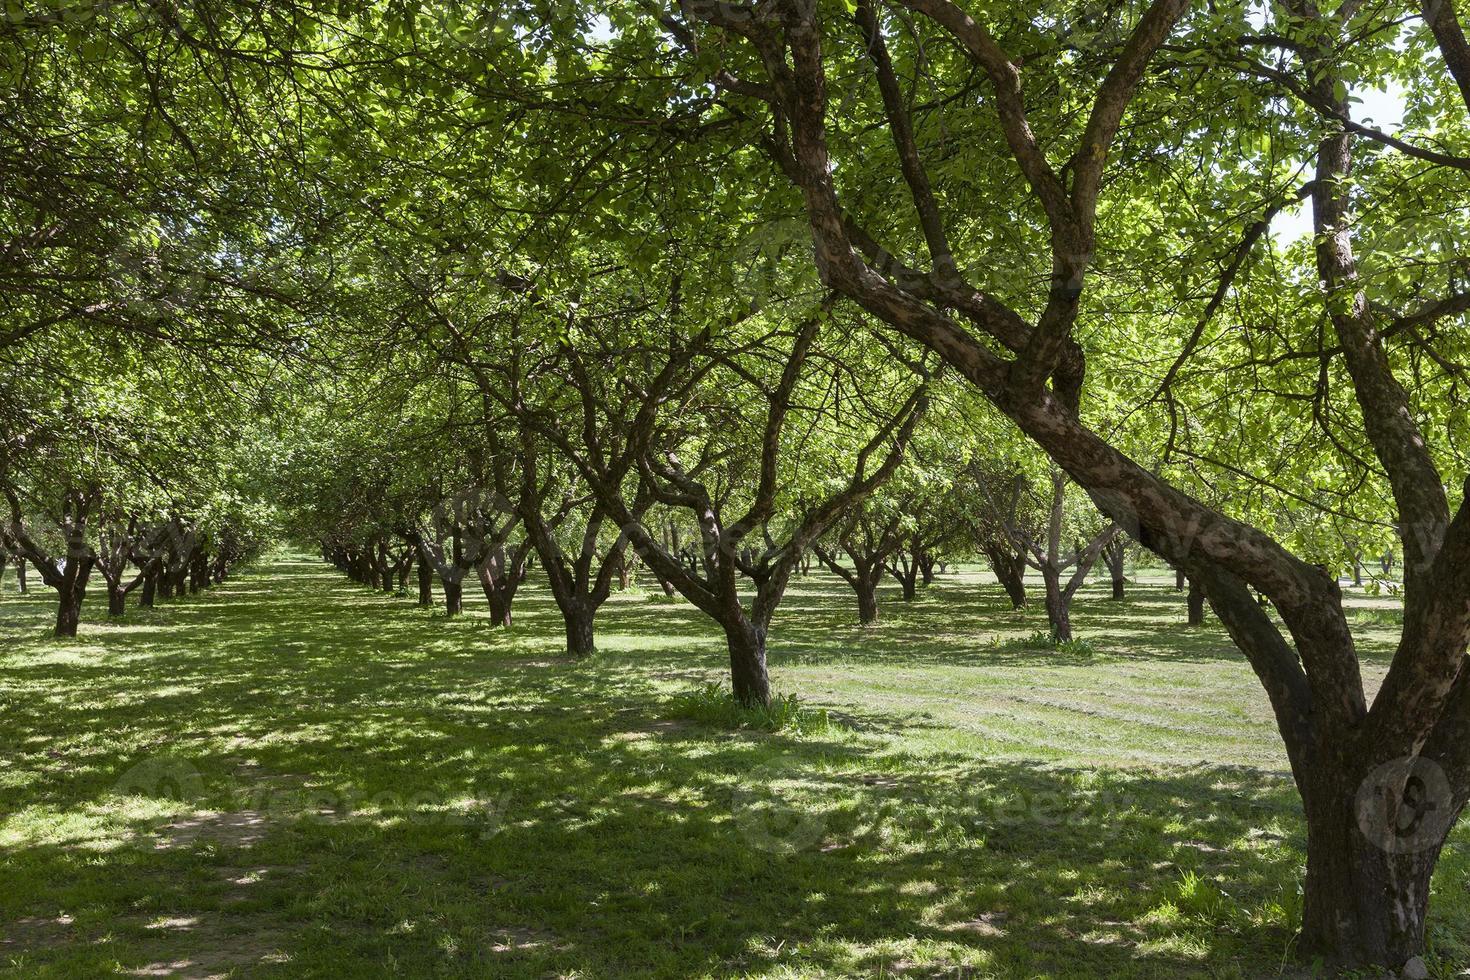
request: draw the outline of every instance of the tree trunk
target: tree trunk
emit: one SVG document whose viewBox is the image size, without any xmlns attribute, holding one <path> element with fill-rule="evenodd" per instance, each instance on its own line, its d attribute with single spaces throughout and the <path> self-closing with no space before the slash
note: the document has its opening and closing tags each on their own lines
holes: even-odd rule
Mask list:
<svg viewBox="0 0 1470 980">
<path fill-rule="evenodd" d="M 935 577 L 934 571 L 935 567 L 935 561 L 932 555 L 922 554 L 917 559 L 922 580 L 922 584 L 926 586 L 932 585 Z"/>
<path fill-rule="evenodd" d="M 1008 550 L 997 546 L 990 546 L 983 549 L 990 564 L 994 575 L 1005 590 L 1015 609 L 1025 608 L 1027 601 L 1024 579 L 1024 562 Z"/>
<path fill-rule="evenodd" d="M 109 605 L 108 614 L 110 618 L 119 618 L 124 615 L 126 594 L 120 585 L 108 583 L 108 595 Z"/>
<path fill-rule="evenodd" d="M 1181 569 L 1176 568 L 1175 585 L 1175 591 L 1184 591 L 1186 579 L 1184 571 Z"/>
<path fill-rule="evenodd" d="M 159 571 L 156 564 L 151 564 L 145 572 L 139 604 L 140 608 L 150 608 L 154 606 L 155 597 L 159 582 Z"/>
<path fill-rule="evenodd" d="M 18 564 L 17 573 L 18 590 L 19 594 L 28 594 L 27 567 L 27 563 L 25 559 L 21 559 Z"/>
<path fill-rule="evenodd" d="M 725 625 L 725 629 L 730 658 L 732 689 L 736 701 L 747 707 L 768 706 L 770 702 L 770 691 L 765 648 L 766 634 L 764 629 L 742 619 L 741 621 Z"/>
<path fill-rule="evenodd" d="M 58 588 L 58 609 L 54 633 L 55 637 L 76 637 L 81 609 L 85 595 L 86 583 L 86 575 L 67 574 L 68 581 Z"/>
<path fill-rule="evenodd" d="M 512 603 L 517 585 L 510 580 L 514 573 L 502 571 L 502 580 L 495 579 L 488 562 L 476 566 L 477 575 L 491 612 L 491 620 L 494 625 L 508 627 L 512 626 Z"/>
<path fill-rule="evenodd" d="M 1046 595 L 1046 608 L 1052 639 L 1058 643 L 1070 642 L 1073 638 L 1070 620 L 1070 597 L 1065 594 L 1060 583 L 1060 572 L 1054 568 L 1044 567 L 1042 573 Z"/>
<path fill-rule="evenodd" d="M 1125 567 L 1126 551 L 1120 539 L 1112 545 L 1105 553 L 1105 560 L 1110 573 L 1112 588 L 1112 599 L 1116 601 L 1123 601 L 1125 597 Z"/>
<path fill-rule="evenodd" d="M 577 657 L 586 657 L 595 653 L 594 611 L 582 603 L 569 602 L 561 607 L 565 623 L 567 653 Z"/>
<path fill-rule="evenodd" d="M 1421 759 L 1405 782 L 1399 767 L 1399 780 L 1377 778 L 1389 767 L 1378 768 L 1365 779 L 1344 778 L 1340 766 L 1318 767 L 1301 787 L 1307 820 L 1308 852 L 1299 954 L 1345 969 L 1381 968 L 1397 974 L 1409 959 L 1423 954 L 1430 877 L 1455 816 L 1451 796 L 1438 768 Z M 1438 776 L 1437 780 L 1420 767 L 1428 765 Z M 1397 793 L 1386 791 L 1391 782 Z"/>
<path fill-rule="evenodd" d="M 463 611 L 463 591 L 461 582 L 453 582 L 443 579 L 442 584 L 446 607 L 446 615 L 451 616 L 460 615 Z"/>
<path fill-rule="evenodd" d="M 434 601 L 432 584 L 433 578 L 433 568 L 429 562 L 421 560 L 417 563 L 418 583 L 418 605 L 422 607 L 431 607 Z"/>
<path fill-rule="evenodd" d="M 919 567 L 916 559 L 912 563 L 891 567 L 890 572 L 900 585 L 902 592 L 902 601 L 907 602 L 912 601 L 916 595 Z"/>
<path fill-rule="evenodd" d="M 1202 585 L 1194 579 L 1190 579 L 1187 597 L 1188 616 L 1186 625 L 1193 626 L 1202 626 L 1205 621 L 1205 606 L 1206 596 Z"/>
<path fill-rule="evenodd" d="M 860 624 L 867 625 L 879 620 L 879 608 L 877 594 L 877 588 L 879 575 L 870 570 L 865 572 L 860 568 L 856 574 L 854 584 L 855 591 L 857 595 Z"/>
</svg>

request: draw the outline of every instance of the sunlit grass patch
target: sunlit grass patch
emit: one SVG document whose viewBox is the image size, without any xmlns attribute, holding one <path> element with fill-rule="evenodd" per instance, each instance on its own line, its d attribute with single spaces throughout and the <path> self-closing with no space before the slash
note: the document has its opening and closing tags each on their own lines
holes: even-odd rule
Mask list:
<svg viewBox="0 0 1470 980">
<path fill-rule="evenodd" d="M 1138 585 L 1126 604 L 1084 589 L 1074 613 L 1078 638 L 1099 651 L 1086 657 L 1023 642 L 1046 623 L 1038 607 L 1015 613 L 973 572 L 942 577 L 908 606 L 885 584 L 883 621 L 858 628 L 849 589 L 828 575 L 799 577 L 770 634 L 773 683 L 783 695 L 768 712 L 743 710 L 729 697 L 724 640 L 688 603 L 618 595 L 599 616 L 598 656 L 580 662 L 561 656 L 558 613 L 540 581 L 526 583 L 510 631 L 491 627 L 478 596 L 459 622 L 358 587 L 306 559 L 260 565 L 206 597 L 188 597 L 106 627 L 91 597 L 74 655 L 46 638 L 47 596 L 0 595 L 0 962 L 18 976 L 101 976 L 189 961 L 204 975 L 707 977 L 1264 977 L 1280 975 L 1299 915 L 1302 819 L 1264 696 L 1218 626 L 1182 631 L 1183 599 L 1160 581 Z M 1445 852 L 1430 917 L 1436 970 L 1467 961 L 1464 833 Z M 1365 675 L 1376 678 L 1390 648 L 1365 630 Z"/>
</svg>

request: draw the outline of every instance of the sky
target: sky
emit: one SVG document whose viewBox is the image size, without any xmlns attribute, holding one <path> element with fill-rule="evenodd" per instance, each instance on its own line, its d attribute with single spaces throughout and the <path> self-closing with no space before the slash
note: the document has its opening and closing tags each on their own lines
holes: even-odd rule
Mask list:
<svg viewBox="0 0 1470 980">
<path fill-rule="evenodd" d="M 1361 89 L 1353 93 L 1362 101 L 1352 107 L 1353 120 L 1393 135 L 1401 127 L 1404 107 L 1403 90 L 1394 83 L 1384 89 Z M 1271 230 L 1274 237 L 1284 244 L 1311 233 L 1312 222 L 1309 202 L 1303 202 L 1293 209 L 1281 212 L 1273 221 Z"/>
</svg>

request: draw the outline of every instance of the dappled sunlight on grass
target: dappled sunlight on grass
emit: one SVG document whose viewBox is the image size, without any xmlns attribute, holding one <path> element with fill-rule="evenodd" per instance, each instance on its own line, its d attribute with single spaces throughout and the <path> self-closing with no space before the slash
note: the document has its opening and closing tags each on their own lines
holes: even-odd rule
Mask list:
<svg viewBox="0 0 1470 980">
<path fill-rule="evenodd" d="M 797 707 L 778 725 L 732 717 L 700 686 L 725 678 L 721 634 L 685 603 L 644 595 L 615 596 L 599 619 L 598 654 L 582 663 L 564 655 L 557 611 L 539 581 L 524 587 L 510 630 L 493 627 L 478 595 L 460 620 L 355 586 L 311 559 L 270 561 L 216 590 L 105 624 L 93 596 L 78 641 L 47 639 L 48 595 L 0 597 L 0 799 L 0 959 L 21 973 L 186 975 L 747 976 L 1256 977 L 1279 974 L 1294 928 L 1303 843 L 1300 813 L 1263 695 L 1217 626 L 1183 631 L 1183 601 L 1160 577 L 1119 605 L 1091 586 L 1078 599 L 1076 627 L 1095 652 L 1081 660 L 996 643 L 1032 635 L 1045 620 L 1038 610 L 1011 612 L 989 579 L 969 570 L 942 578 L 907 606 L 885 585 L 880 623 L 857 627 L 850 590 L 827 574 L 798 580 L 771 633 L 772 679 Z M 1470 931 L 1464 834 L 1453 841 L 1436 882 L 1433 934 L 1445 957 L 1463 952 Z M 1360 618 L 1375 671 L 1386 652 L 1377 611 Z"/>
</svg>

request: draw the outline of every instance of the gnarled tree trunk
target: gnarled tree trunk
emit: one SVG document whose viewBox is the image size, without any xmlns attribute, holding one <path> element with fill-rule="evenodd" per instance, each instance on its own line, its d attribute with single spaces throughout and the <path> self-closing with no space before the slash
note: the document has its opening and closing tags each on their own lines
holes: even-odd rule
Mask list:
<svg viewBox="0 0 1470 980">
<path fill-rule="evenodd" d="M 1072 628 L 1070 620 L 1070 596 L 1064 590 L 1060 580 L 1060 572 L 1049 564 L 1040 568 L 1045 590 L 1045 605 L 1052 639 L 1057 643 L 1070 642 L 1073 638 Z"/>
<path fill-rule="evenodd" d="M 991 567 L 993 573 L 1006 592 L 1014 609 L 1024 608 L 1028 602 L 1024 582 L 1025 562 L 1024 557 L 1011 546 L 994 543 L 985 546 L 983 550 Z"/>
<path fill-rule="evenodd" d="M 771 696 L 765 649 L 766 630 L 742 618 L 722 624 L 725 630 L 729 654 L 733 694 L 736 701 L 747 707 L 768 705 Z"/>
<path fill-rule="evenodd" d="M 454 617 L 463 613 L 463 589 L 461 581 L 441 577 L 441 583 L 444 594 L 446 615 Z"/>
</svg>

